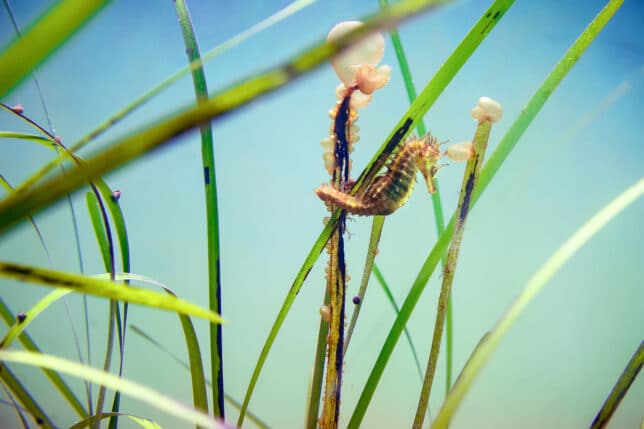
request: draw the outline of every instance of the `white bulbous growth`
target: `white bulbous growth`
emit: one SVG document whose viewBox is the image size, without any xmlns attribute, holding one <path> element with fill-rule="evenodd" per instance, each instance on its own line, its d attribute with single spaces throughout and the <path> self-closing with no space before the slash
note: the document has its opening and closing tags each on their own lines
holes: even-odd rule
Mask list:
<svg viewBox="0 0 644 429">
<path fill-rule="evenodd" d="M 488 120 L 493 123 L 497 122 L 501 119 L 502 115 L 502 108 L 500 104 L 496 101 L 488 97 L 481 97 L 478 101 L 477 105 L 472 110 L 472 117 L 479 122 L 484 122 L 482 121 Z"/>
<path fill-rule="evenodd" d="M 469 141 L 453 144 L 448 146 L 445 153 L 451 160 L 456 161 L 464 161 L 468 160 L 474 156 L 475 154 L 473 143 Z"/>
</svg>

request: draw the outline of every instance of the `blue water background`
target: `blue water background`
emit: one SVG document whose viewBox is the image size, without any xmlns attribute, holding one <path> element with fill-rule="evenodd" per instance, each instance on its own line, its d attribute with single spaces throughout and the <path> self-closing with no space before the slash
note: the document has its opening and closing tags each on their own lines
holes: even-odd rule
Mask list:
<svg viewBox="0 0 644 429">
<path fill-rule="evenodd" d="M 468 221 L 453 289 L 455 316 L 454 366 L 456 375 L 483 334 L 492 328 L 538 267 L 588 218 L 644 175 L 644 47 L 642 2 L 628 0 L 549 99 L 480 200 Z M 326 210 L 312 190 L 327 179 L 318 142 L 327 135 L 337 78 L 328 64 L 292 84 L 213 123 L 221 235 L 226 391 L 241 401 L 264 340 L 291 283 L 321 229 Z M 507 334 L 454 417 L 453 428 L 587 427 L 644 334 L 644 203 L 640 199 L 606 227 L 552 279 Z M 56 134 L 70 145 L 124 105 L 187 63 L 172 1 L 114 1 L 38 68 L 38 76 Z M 603 1 L 532 1 L 518 0 L 424 117 L 429 129 L 441 140 L 471 140 L 476 126 L 469 113 L 480 96 L 491 96 L 504 106 L 504 119 L 491 129 L 490 154 L 544 78 L 603 5 Z M 207 306 L 205 211 L 198 131 L 194 131 L 106 176 L 107 183 L 119 189 L 132 252 L 132 271 L 161 281 L 187 299 Z M 260 378 L 250 408 L 275 428 L 302 427 L 324 287 L 324 256 L 310 274 L 283 326 Z M 205 65 L 210 92 L 278 64 L 320 40 L 337 21 L 360 18 L 377 11 L 377 1 L 320 1 Z M 430 198 L 420 185 L 405 206 L 387 219 L 377 261 L 400 304 L 436 238 Z M 419 92 L 489 4 L 482 1 L 462 1 L 411 20 L 399 30 Z M 345 365 L 341 425 L 345 426 L 395 315 L 377 283 L 372 280 Z M 410 427 L 421 385 L 408 345 L 401 338 L 365 417 L 364 428 Z M 287 1 L 201 1 L 188 2 L 203 53 L 285 6 Z M 352 156 L 356 176 L 408 108 L 408 100 L 389 38 L 383 63 L 393 65 L 391 81 L 360 114 L 361 140 Z M 130 331 L 127 338 L 124 375 L 187 403 L 192 400 L 189 374 Z M 120 138 L 194 102 L 192 82 L 187 76 L 80 152 L 89 158 Z M 57 270 L 79 270 L 68 206 L 60 202 L 36 216 Z M 29 332 L 44 352 L 77 360 L 66 308 L 59 302 L 30 325 Z M 0 146 L 0 173 L 16 185 L 53 156 L 51 151 L 26 141 L 3 140 Z M 185 359 L 185 346 L 176 315 L 131 305 L 129 320 Z M 0 259 L 46 267 L 50 264 L 30 226 L 25 222 L 0 238 Z M 408 325 L 424 366 L 430 343 L 441 276 L 434 274 Z M 76 418 L 39 371 L 19 365 L 10 365 L 60 426 L 72 425 Z M 347 259 L 351 277 L 349 297 L 357 292 L 371 221 L 357 217 L 348 223 Z M 88 275 L 104 271 L 85 207 L 83 190 L 73 195 L 81 236 L 84 270 Z M 632 385 L 610 427 L 636 427 L 644 416 L 644 383 L 641 378 Z M 89 298 L 93 366 L 102 367 L 108 305 L 104 299 Z M 49 289 L 2 279 L 0 295 L 16 313 L 30 307 Z M 455 210 L 464 165 L 451 163 L 440 171 L 441 194 L 446 218 Z M 33 82 L 27 80 L 2 100 L 8 104 L 23 103 L 27 115 L 46 124 Z M 121 411 L 152 418 L 165 427 L 183 427 L 181 421 L 125 396 Z M 53 2 L 31 0 L 12 2 L 19 24 L 24 28 Z M 445 369 L 442 353 L 430 407 L 437 410 L 444 397 Z M 5 45 L 15 36 L 4 8 L 0 12 L 0 45 Z M 76 294 L 69 297 L 75 328 L 82 334 L 82 299 Z M 26 125 L 0 112 L 0 130 L 31 131 Z M 0 427 L 17 427 L 16 413 L 0 404 Z M 209 355 L 207 323 L 194 319 L 205 358 Z M 67 378 L 80 397 L 85 394 L 79 380 Z M 234 423 L 237 411 L 228 406 L 226 415 Z"/>
</svg>

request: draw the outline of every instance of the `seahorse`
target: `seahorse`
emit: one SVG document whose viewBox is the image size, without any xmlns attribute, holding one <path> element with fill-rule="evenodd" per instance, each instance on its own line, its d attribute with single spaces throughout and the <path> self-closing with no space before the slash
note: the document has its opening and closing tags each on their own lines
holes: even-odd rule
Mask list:
<svg viewBox="0 0 644 429">
<path fill-rule="evenodd" d="M 387 165 L 384 173 L 376 177 L 360 195 L 353 196 L 326 184 L 314 190 L 319 198 L 352 214 L 367 216 L 374 215 L 387 215 L 392 213 L 403 205 L 408 199 L 413 189 L 416 179 L 416 173 L 419 169 L 425 179 L 429 193 L 435 193 L 433 179 L 438 170 L 437 162 L 440 156 L 436 138 L 428 134 L 421 138 L 412 138 L 401 146 Z"/>
</svg>

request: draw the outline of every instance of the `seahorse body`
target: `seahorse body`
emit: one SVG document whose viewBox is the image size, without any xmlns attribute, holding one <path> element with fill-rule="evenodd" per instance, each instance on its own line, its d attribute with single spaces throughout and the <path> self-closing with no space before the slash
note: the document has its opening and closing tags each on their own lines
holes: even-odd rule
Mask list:
<svg viewBox="0 0 644 429">
<path fill-rule="evenodd" d="M 421 171 L 426 181 L 429 193 L 435 192 L 433 178 L 437 171 L 436 162 L 440 156 L 436 139 L 429 134 L 421 139 L 412 139 L 401 146 L 387 166 L 385 172 L 372 181 L 361 195 L 352 196 L 329 185 L 324 185 L 314 191 L 324 201 L 357 215 L 388 215 L 405 204 L 413 189 L 417 170 Z"/>
</svg>

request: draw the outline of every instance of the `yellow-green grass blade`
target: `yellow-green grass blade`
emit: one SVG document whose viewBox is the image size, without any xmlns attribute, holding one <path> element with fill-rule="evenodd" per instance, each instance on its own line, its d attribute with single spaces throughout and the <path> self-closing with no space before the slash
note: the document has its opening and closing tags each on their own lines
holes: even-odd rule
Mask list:
<svg viewBox="0 0 644 429">
<path fill-rule="evenodd" d="M 197 106 L 186 108 L 161 121 L 156 119 L 141 130 L 115 143 L 109 144 L 109 148 L 63 175 L 58 176 L 22 192 L 12 195 L 0 202 L 0 234 L 25 217 L 51 204 L 84 184 L 113 170 L 208 120 L 221 117 L 291 82 L 318 67 L 352 43 L 379 29 L 393 26 L 403 20 L 446 1 L 444 0 L 405 0 L 394 5 L 377 15 L 365 21 L 364 25 L 333 41 L 321 43 L 280 66 L 232 85 Z"/>
<path fill-rule="evenodd" d="M 512 326 L 526 307 L 556 274 L 589 240 L 632 203 L 644 195 L 644 179 L 641 179 L 610 202 L 584 224 L 550 256 L 528 281 L 524 288 L 517 298 L 491 332 L 479 345 L 462 371 L 459 379 L 446 398 L 433 423 L 432 428 L 446 428 L 450 419 L 472 384 L 475 378 L 493 353 L 503 337 Z M 642 356 L 640 356 L 640 367 L 642 362 Z"/>
<path fill-rule="evenodd" d="M 107 4 L 108 0 L 65 0 L 59 2 L 42 16 L 23 33 L 22 37 L 15 39 L 0 55 L 0 98 L 3 97 L 41 62 L 97 12 L 102 7 Z"/>
<path fill-rule="evenodd" d="M 482 169 L 477 188 L 474 192 L 470 206 L 470 211 L 474 206 L 527 128 L 534 119 L 557 86 L 621 5 L 622 0 L 616 0 L 608 3 L 605 7 L 564 54 L 515 120 Z M 408 293 L 399 313 L 390 330 L 372 369 L 349 424 L 349 429 L 358 427 L 364 415 L 382 374 L 400 336 L 431 276 L 446 250 L 451 237 L 454 223 L 453 215 L 444 232 L 439 238 L 427 257 Z"/>
<path fill-rule="evenodd" d="M 95 182 L 95 185 L 101 195 L 104 205 L 109 211 L 116 234 L 119 239 L 119 245 L 122 267 L 122 271 L 126 272 L 130 272 L 130 260 L 129 243 L 127 231 L 123 214 L 117 199 L 110 188 L 104 180 L 100 179 Z"/>
<path fill-rule="evenodd" d="M 176 312 L 181 314 L 192 315 L 206 319 L 214 323 L 222 323 L 220 316 L 210 311 L 184 300 L 148 290 L 133 287 L 106 280 L 70 273 L 6 262 L 0 262 L 0 276 L 26 282 L 32 282 L 59 288 L 71 289 L 75 291 L 116 300 L 127 301 L 133 303 Z"/>
<path fill-rule="evenodd" d="M 10 328 L 0 343 L 0 348 L 5 349 L 9 347 L 11 343 L 16 339 L 39 314 L 59 299 L 72 292 L 69 290 L 61 289 L 57 289 L 48 294 L 40 300 L 26 312 L 22 312 L 20 316 Z"/>
<path fill-rule="evenodd" d="M 110 258 L 109 245 L 107 239 L 102 217 L 100 211 L 99 203 L 96 195 L 90 192 L 86 192 L 86 204 L 97 242 L 100 250 L 104 265 L 106 271 L 110 271 L 112 263 Z"/>
<path fill-rule="evenodd" d="M 47 137 L 42 137 L 44 136 L 34 134 L 17 132 L 5 131 L 0 131 L 0 138 L 29 140 L 41 144 L 45 146 L 53 146 L 56 144 L 52 140 Z"/>
<path fill-rule="evenodd" d="M 79 364 L 75 362 L 50 355 L 21 351 L 12 351 L 0 350 L 0 361 L 17 363 L 48 368 L 93 382 L 124 393 L 162 411 L 192 424 L 207 428 L 223 428 L 224 425 L 214 420 L 206 414 L 160 393 L 150 388 L 134 382 L 94 368 Z"/>
<path fill-rule="evenodd" d="M 218 206 L 213 137 L 211 122 L 206 122 L 200 126 L 202 162 L 203 169 L 198 170 L 199 176 L 204 176 L 204 181 L 206 208 L 208 271 L 208 285 L 209 307 L 211 311 L 221 314 L 222 310 L 221 296 L 222 292 L 220 266 L 219 225 Z M 223 349 L 222 328 L 220 324 L 209 326 L 210 346 L 210 360 L 212 385 L 213 415 L 225 419 L 224 394 Z M 175 0 L 175 6 L 189 62 L 200 61 L 200 54 L 198 45 L 187 6 L 184 0 Z M 200 65 L 191 69 L 197 105 L 209 98 L 204 68 Z"/>
<path fill-rule="evenodd" d="M 139 417 L 134 415 L 117 412 L 105 412 L 100 415 L 94 415 L 87 418 L 81 420 L 72 425 L 69 429 L 80 429 L 90 427 L 94 424 L 102 420 L 107 418 L 111 418 L 121 416 L 126 417 L 145 429 L 163 429 L 160 425 L 151 419 Z"/>
<path fill-rule="evenodd" d="M 76 396 L 62 379 L 59 374 L 54 371 L 47 369 L 42 370 L 62 396 L 80 417 L 85 417 L 88 413 Z M 41 352 L 29 335 L 24 331 L 24 327 L 20 328 L 24 332 L 16 332 L 18 339 L 25 349 L 36 352 Z M 4 301 L 0 297 L 0 315 L 7 325 L 13 327 L 17 322 L 9 308 Z M 24 321 L 28 324 L 35 314 Z M 10 337 L 8 332 L 7 337 Z M 52 294 L 47 295 L 51 296 Z"/>
</svg>

